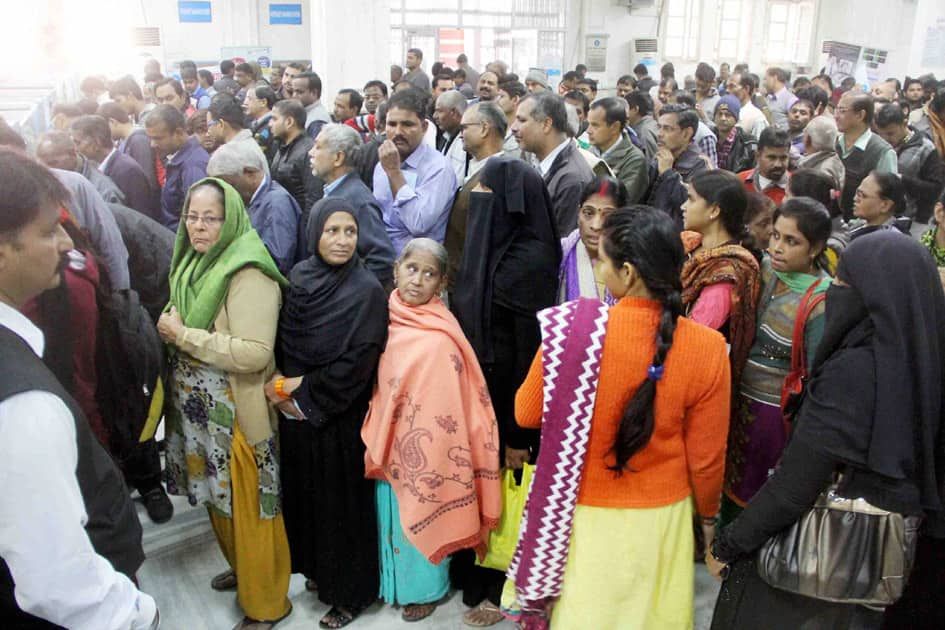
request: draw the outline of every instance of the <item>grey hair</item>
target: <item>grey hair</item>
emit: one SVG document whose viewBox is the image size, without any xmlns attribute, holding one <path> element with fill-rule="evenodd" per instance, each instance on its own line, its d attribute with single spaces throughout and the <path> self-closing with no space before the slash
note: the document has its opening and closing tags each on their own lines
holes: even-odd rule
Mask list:
<svg viewBox="0 0 945 630">
<path fill-rule="evenodd" d="M 438 96 L 436 104 L 443 107 L 454 110 L 461 115 L 466 111 L 467 105 L 467 99 L 458 90 L 450 90 Z"/>
<path fill-rule="evenodd" d="M 335 123 L 324 126 L 317 139 L 323 140 L 328 150 L 333 154 L 338 153 L 344 154 L 344 165 L 350 167 L 357 167 L 362 141 L 359 133 L 351 127 L 344 124 Z"/>
<path fill-rule="evenodd" d="M 565 106 L 567 117 L 567 126 L 568 128 L 567 135 L 572 138 L 576 137 L 580 128 L 580 123 L 576 106 L 565 101 Z"/>
<path fill-rule="evenodd" d="M 264 156 L 254 141 L 242 140 L 227 143 L 219 147 L 211 156 L 207 166 L 207 174 L 212 177 L 227 176 L 239 176 L 243 174 L 245 168 L 251 169 L 265 173 L 268 169 Z"/>
<path fill-rule="evenodd" d="M 407 243 L 397 260 L 398 264 L 406 259 L 415 252 L 420 251 L 424 251 L 430 253 L 436 260 L 439 273 L 444 276 L 447 272 L 449 263 L 447 249 L 440 243 L 430 238 L 422 237 L 413 239 Z"/>
<path fill-rule="evenodd" d="M 503 111 L 499 105 L 492 101 L 483 101 L 475 105 L 479 121 L 486 121 L 497 133 L 500 138 L 504 139 L 508 128 L 508 121 Z"/>
<path fill-rule="evenodd" d="M 835 120 L 829 116 L 819 116 L 812 119 L 808 124 L 804 131 L 804 136 L 810 138 L 811 148 L 815 151 L 821 151 L 834 150 L 839 132 Z"/>
<path fill-rule="evenodd" d="M 533 102 L 533 108 L 530 114 L 532 119 L 538 123 L 550 118 L 552 122 L 553 129 L 560 133 L 568 134 L 569 130 L 568 119 L 565 100 L 560 96 L 548 91 L 528 95 L 522 102 L 527 101 Z"/>
</svg>

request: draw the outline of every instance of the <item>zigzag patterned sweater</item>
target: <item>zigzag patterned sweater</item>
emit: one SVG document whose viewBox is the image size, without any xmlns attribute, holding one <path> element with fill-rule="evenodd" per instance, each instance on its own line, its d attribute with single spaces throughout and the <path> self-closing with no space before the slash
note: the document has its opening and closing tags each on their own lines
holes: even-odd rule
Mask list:
<svg viewBox="0 0 945 630">
<path fill-rule="evenodd" d="M 678 321 L 673 342 L 665 363 L 665 372 L 656 389 L 654 432 L 648 444 L 628 461 L 629 471 L 618 477 L 606 468 L 615 461 L 611 450 L 625 407 L 644 379 L 655 352 L 655 341 L 662 307 L 658 301 L 639 298 L 622 298 L 610 311 L 601 363 L 600 376 L 587 453 L 578 499 L 580 505 L 614 508 L 650 508 L 670 505 L 690 495 L 694 496 L 698 512 L 705 517 L 715 516 L 718 510 L 723 479 L 729 419 L 731 379 L 725 339 L 720 333 L 682 317 Z M 543 377 L 540 350 L 532 364 L 528 375 L 516 395 L 516 420 L 523 427 L 540 428 L 542 415 Z"/>
</svg>

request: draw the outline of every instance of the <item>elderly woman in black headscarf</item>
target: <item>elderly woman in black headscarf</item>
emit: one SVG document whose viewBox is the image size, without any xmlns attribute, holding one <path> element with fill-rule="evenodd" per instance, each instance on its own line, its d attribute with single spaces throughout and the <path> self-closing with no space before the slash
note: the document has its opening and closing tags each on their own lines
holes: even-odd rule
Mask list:
<svg viewBox="0 0 945 630">
<path fill-rule="evenodd" d="M 280 409 L 283 508 L 292 559 L 292 572 L 305 574 L 309 590 L 318 590 L 320 600 L 333 607 L 321 620 L 322 627 L 343 628 L 377 598 L 379 587 L 374 482 L 364 478 L 364 446 L 359 435 L 371 396 L 379 358 L 385 346 L 388 327 L 387 298 L 378 280 L 362 263 L 356 252 L 358 225 L 353 207 L 341 198 L 325 198 L 313 207 L 307 226 L 307 241 L 313 251 L 292 269 L 279 323 L 276 355 L 279 371 L 266 386 L 267 397 Z"/>
<path fill-rule="evenodd" d="M 778 468 L 735 521 L 718 534 L 705 561 L 711 573 L 718 575 L 730 567 L 716 605 L 712 628 L 880 628 L 884 623 L 884 610 L 810 597 L 774 588 L 760 577 L 754 553 L 772 536 L 793 525 L 807 513 L 838 471 L 842 474 L 837 495 L 848 498 L 861 498 L 878 508 L 910 517 L 924 517 L 915 565 L 904 597 L 887 611 L 886 627 L 895 623 L 905 627 L 945 627 L 941 605 L 945 527 L 945 434 L 941 426 L 945 364 L 945 300 L 933 261 L 921 245 L 895 230 L 882 230 L 855 240 L 841 257 L 836 280 L 827 292 L 825 329 L 804 398 L 796 416 L 792 436 Z M 860 557 L 837 556 L 839 537 L 819 540 L 818 556 L 834 563 L 833 574 L 845 569 L 862 583 L 869 582 L 868 564 L 884 557 L 877 546 L 863 545 Z M 847 537 L 863 532 L 847 522 L 843 527 Z"/>
<path fill-rule="evenodd" d="M 514 396 L 525 377 L 540 343 L 540 334 L 536 312 L 556 304 L 561 253 L 560 241 L 548 192 L 538 172 L 519 159 L 493 157 L 484 165 L 479 184 L 471 193 L 463 257 L 454 290 L 450 297 L 452 309 L 476 353 L 482 367 L 497 420 L 501 447 L 500 462 L 509 468 L 520 469 L 525 461 L 534 461 L 540 431 L 520 428 L 514 419 Z M 481 605 L 467 614 L 466 623 L 477 626 L 493 625 L 501 619 L 498 604 L 504 577 L 502 572 L 472 566 L 471 557 L 453 560 L 453 583 L 464 589 L 464 602 L 470 606 Z"/>
</svg>

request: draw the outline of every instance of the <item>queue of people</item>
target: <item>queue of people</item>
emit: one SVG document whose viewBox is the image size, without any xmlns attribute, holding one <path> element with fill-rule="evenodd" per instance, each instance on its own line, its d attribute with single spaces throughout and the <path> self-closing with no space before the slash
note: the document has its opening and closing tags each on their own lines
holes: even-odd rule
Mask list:
<svg viewBox="0 0 945 630">
<path fill-rule="evenodd" d="M 130 296 L 158 345 L 164 421 L 166 492 L 204 507 L 227 565 L 207 586 L 236 593 L 244 630 L 270 629 L 292 614 L 289 576 L 301 573 L 307 590 L 329 607 L 319 626 L 345 628 L 381 598 L 413 623 L 430 617 L 452 590 L 461 590 L 467 626 L 488 627 L 510 617 L 524 628 L 691 628 L 697 563 L 722 580 L 713 628 L 938 627 L 945 624 L 937 594 L 945 578 L 945 389 L 945 231 L 945 165 L 941 155 L 945 86 L 901 101 L 852 89 L 833 95 L 814 85 L 791 90 L 784 70 L 768 68 L 758 105 L 759 79 L 740 66 L 718 83 L 712 66 L 699 64 L 695 94 L 679 91 L 670 64 L 657 84 L 645 73 L 621 78 L 622 96 L 597 98 L 597 83 L 575 71 L 557 95 L 534 68 L 523 83 L 498 60 L 479 73 L 476 92 L 461 89 L 475 72 L 463 55 L 459 70 L 423 71 L 423 51 L 411 49 L 401 78 L 343 92 L 328 115 L 317 73 L 289 64 L 275 90 L 245 63 L 212 86 L 182 64 L 184 86 L 151 68 L 145 91 L 129 76 L 108 85 L 111 101 L 71 121 L 64 109 L 31 158 L 22 137 L 0 125 L 0 350 L 11 373 L 0 384 L 0 470 L 11 488 L 0 504 L 0 616 L 18 628 L 157 628 L 160 606 L 134 578 L 145 557 L 127 483 L 138 488 L 154 521 L 168 520 L 164 490 L 140 481 L 161 466 L 153 438 L 120 450 L 114 437 L 133 421 L 102 412 L 111 392 L 95 361 L 110 349 L 84 333 L 114 318 L 112 295 Z M 818 542 L 821 572 L 784 561 L 777 571 L 762 559 L 809 544 L 781 536 L 817 517 L 828 491 L 888 520 L 892 537 L 862 535 L 863 519 Z M 521 474 L 532 475 L 511 558 L 502 569 L 484 565 L 507 510 L 503 470 Z M 881 570 L 899 561 L 897 583 Z"/>
</svg>

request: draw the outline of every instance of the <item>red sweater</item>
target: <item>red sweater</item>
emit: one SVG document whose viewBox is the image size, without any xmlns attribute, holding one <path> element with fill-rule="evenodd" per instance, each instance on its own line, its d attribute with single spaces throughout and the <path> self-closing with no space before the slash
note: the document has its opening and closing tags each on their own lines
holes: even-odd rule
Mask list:
<svg viewBox="0 0 945 630">
<path fill-rule="evenodd" d="M 754 176 L 756 169 L 750 169 L 737 174 L 742 181 L 747 192 L 758 192 L 754 184 Z M 762 192 L 776 204 L 780 206 L 785 196 L 785 189 L 775 186 L 773 186 Z"/>
<path fill-rule="evenodd" d="M 731 378 L 725 339 L 721 334 L 683 317 L 679 318 L 672 345 L 665 363 L 665 372 L 656 389 L 654 431 L 648 444 L 628 461 L 629 469 L 619 478 L 606 467 L 616 462 L 611 450 L 625 407 L 644 379 L 655 350 L 655 339 L 662 308 L 660 302 L 637 298 L 624 298 L 610 310 L 602 356 L 599 383 L 578 501 L 582 505 L 616 508 L 646 508 L 670 505 L 694 494 L 699 514 L 708 518 L 717 514 L 721 493 L 729 419 Z M 522 427 L 537 428 L 541 426 L 543 377 L 540 351 L 516 397 L 516 419 Z"/>
</svg>

